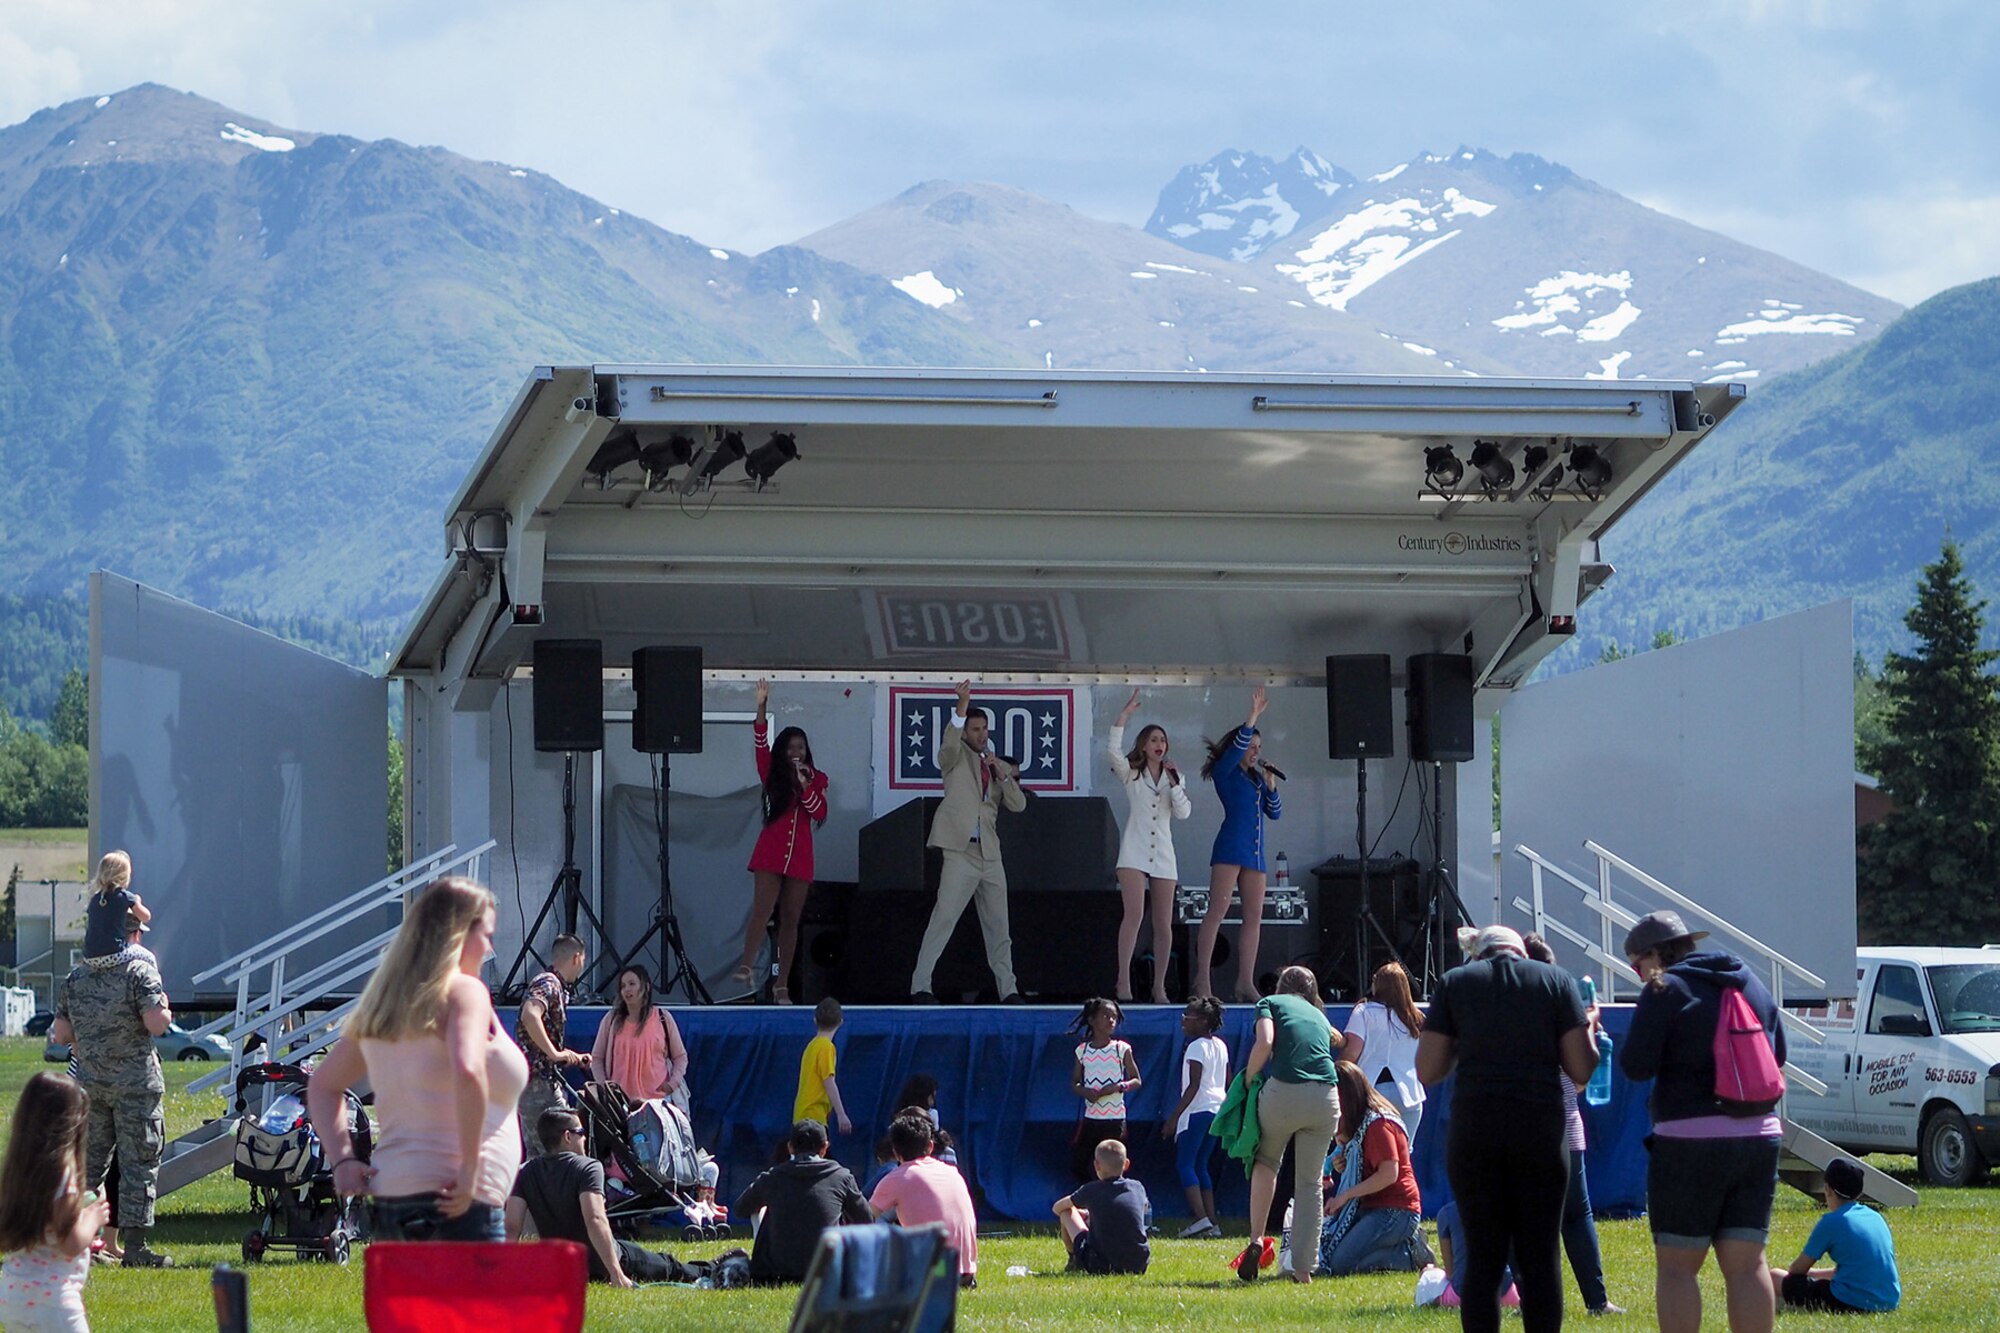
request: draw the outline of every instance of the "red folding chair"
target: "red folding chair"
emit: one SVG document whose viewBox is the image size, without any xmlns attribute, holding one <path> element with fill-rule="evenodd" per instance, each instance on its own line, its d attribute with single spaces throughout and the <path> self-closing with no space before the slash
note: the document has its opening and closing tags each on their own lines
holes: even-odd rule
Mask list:
<svg viewBox="0 0 2000 1333">
<path fill-rule="evenodd" d="M 588 1273 L 585 1247 L 571 1241 L 543 1241 L 531 1243 L 385 1242 L 368 1243 L 364 1251 L 364 1303 L 368 1329 L 376 1333 L 579 1333 L 584 1324 Z"/>
</svg>

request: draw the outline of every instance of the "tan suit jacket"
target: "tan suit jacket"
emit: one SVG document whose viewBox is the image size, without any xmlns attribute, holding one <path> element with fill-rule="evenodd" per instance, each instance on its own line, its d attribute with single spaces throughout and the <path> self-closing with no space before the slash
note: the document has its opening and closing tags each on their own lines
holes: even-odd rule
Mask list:
<svg viewBox="0 0 2000 1333">
<path fill-rule="evenodd" d="M 1000 847 L 997 831 L 997 814 L 1001 805 L 1017 813 L 1025 808 L 1026 797 L 1016 778 L 991 779 L 982 798 L 979 757 L 963 743 L 961 726 L 947 725 L 937 757 L 945 791 L 933 820 L 927 845 L 943 849 L 973 852 L 987 859 L 999 857 Z M 972 839 L 976 830 L 979 841 L 975 850 Z"/>
</svg>

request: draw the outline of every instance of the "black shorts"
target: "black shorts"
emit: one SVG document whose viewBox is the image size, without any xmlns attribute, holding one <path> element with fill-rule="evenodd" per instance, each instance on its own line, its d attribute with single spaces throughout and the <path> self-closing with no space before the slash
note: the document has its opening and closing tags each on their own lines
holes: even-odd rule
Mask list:
<svg viewBox="0 0 2000 1333">
<path fill-rule="evenodd" d="M 1833 1294 L 1831 1280 L 1811 1277 L 1807 1274 L 1786 1273 L 1782 1279 L 1781 1294 L 1785 1305 L 1804 1310 L 1838 1313 L 1865 1313 L 1858 1307 L 1854 1307 L 1842 1301 Z"/>
<path fill-rule="evenodd" d="M 1093 1245 L 1090 1232 L 1086 1229 L 1078 1234 L 1071 1245 L 1067 1271 L 1107 1276 L 1111 1271 L 1107 1257 Z"/>
<path fill-rule="evenodd" d="M 1767 1241 L 1781 1147 L 1776 1139 L 1676 1139 L 1655 1134 L 1646 1139 L 1649 1155 L 1647 1210 L 1654 1244 L 1704 1250 L 1719 1240 Z"/>
</svg>

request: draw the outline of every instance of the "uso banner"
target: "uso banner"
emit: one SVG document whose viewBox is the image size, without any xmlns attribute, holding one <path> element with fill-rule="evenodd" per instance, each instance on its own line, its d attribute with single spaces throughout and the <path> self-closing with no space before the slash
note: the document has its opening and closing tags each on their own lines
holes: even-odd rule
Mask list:
<svg viewBox="0 0 2000 1333">
<path fill-rule="evenodd" d="M 973 690 L 972 706 L 985 709 L 991 719 L 990 744 L 994 752 L 1020 763 L 1023 787 L 1037 792 L 1070 794 L 1085 789 L 1080 748 L 1088 745 L 1090 723 L 1088 691 L 1066 687 L 999 687 Z M 877 688 L 877 734 L 883 746 L 876 767 L 876 814 L 886 813 L 914 797 L 942 791 L 942 782 L 937 762 L 938 748 L 956 708 L 956 692 L 951 687 L 918 687 L 890 685 Z"/>
</svg>

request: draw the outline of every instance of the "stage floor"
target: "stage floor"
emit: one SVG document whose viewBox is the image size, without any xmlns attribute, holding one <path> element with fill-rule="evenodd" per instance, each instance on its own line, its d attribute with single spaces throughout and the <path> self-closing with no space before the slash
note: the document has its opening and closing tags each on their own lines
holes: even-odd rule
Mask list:
<svg viewBox="0 0 2000 1333">
<path fill-rule="evenodd" d="M 1069 1030 L 1076 1006 L 849 1006 L 835 1042 L 840 1056 L 836 1079 L 855 1130 L 848 1135 L 832 1130 L 832 1153 L 866 1185 L 874 1170 L 874 1148 L 898 1107 L 894 1102 L 908 1076 L 922 1071 L 938 1079 L 940 1123 L 950 1132 L 984 1218 L 1045 1219 L 1052 1203 L 1078 1183 L 1069 1175 L 1069 1145 L 1082 1105 L 1069 1088 L 1077 1036 Z M 719 1160 L 721 1198 L 730 1202 L 773 1157 L 791 1122 L 802 1051 L 815 1030 L 810 1006 L 674 1006 L 671 1010 L 690 1051 L 689 1083 L 697 1139 Z M 1179 1102 L 1182 1006 L 1139 1005 L 1128 1009 L 1118 1035 L 1132 1044 L 1144 1086 L 1128 1096 L 1128 1135 L 1134 1166 L 1162 1219 L 1186 1215 L 1171 1143 L 1160 1138 L 1160 1120 Z M 1599 1214 L 1636 1215 L 1644 1206 L 1648 1084 L 1633 1084 L 1618 1075 L 1608 1105 L 1586 1108 L 1591 1197 Z M 1450 1086 L 1434 1089 L 1413 1147 L 1427 1216 L 1450 1199 L 1444 1166 Z M 1241 1216 L 1248 1210 L 1243 1171 L 1218 1153 L 1212 1165 L 1221 1210 Z M 1222 1029 L 1235 1069 L 1251 1048 L 1253 1011 L 1249 1005 L 1230 1005 Z M 567 1045 L 588 1051 L 606 1009 L 574 1006 L 568 1013 Z M 1630 1006 L 1605 1006 L 1606 1029 L 1620 1039 L 1629 1023 Z M 1329 1010 L 1336 1023 L 1345 1024 L 1347 1007 Z"/>
</svg>

